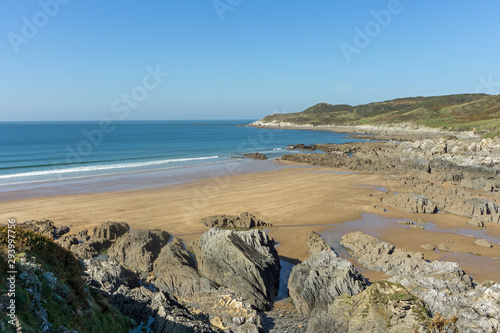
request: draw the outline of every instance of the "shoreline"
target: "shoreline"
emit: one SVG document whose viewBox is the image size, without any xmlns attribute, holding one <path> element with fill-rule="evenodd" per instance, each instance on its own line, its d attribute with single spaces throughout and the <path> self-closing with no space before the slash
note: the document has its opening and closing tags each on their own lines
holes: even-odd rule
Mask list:
<svg viewBox="0 0 500 333">
<path fill-rule="evenodd" d="M 419 246 L 432 242 L 438 243 L 447 240 L 458 262 L 465 264 L 464 269 L 478 281 L 496 279 L 500 276 L 500 265 L 491 266 L 497 268 L 486 272 L 483 265 L 471 266 L 470 259 L 463 257 L 470 253 L 480 254 L 483 261 L 500 256 L 499 247 L 487 248 L 474 244 L 471 239 L 453 230 L 459 225 L 473 233 L 474 227 L 467 224 L 468 218 L 447 213 L 437 214 L 416 214 L 399 211 L 380 203 L 379 196 L 383 193 L 378 187 L 400 192 L 399 183 L 381 175 L 362 173 L 347 173 L 341 168 L 328 168 L 282 162 L 283 165 L 293 165 L 295 167 L 257 173 L 248 173 L 219 178 L 207 178 L 186 183 L 154 188 L 104 193 L 63 195 L 0 202 L 0 219 L 16 218 L 19 222 L 32 219 L 43 220 L 49 219 L 60 225 L 71 225 L 72 233 L 85 229 L 90 229 L 105 221 L 127 222 L 134 229 L 147 229 L 158 228 L 183 237 L 187 240 L 195 239 L 209 228 L 199 223 L 202 217 L 219 214 L 237 215 L 245 210 L 274 225 L 269 230 L 269 235 L 279 243 L 278 252 L 282 257 L 303 261 L 309 256 L 306 244 L 307 235 L 311 229 L 322 233 L 333 228 L 341 231 L 347 225 L 361 219 L 364 213 L 391 219 L 424 220 L 445 231 L 415 230 L 393 222 L 371 230 L 379 239 L 409 250 L 424 253 L 428 260 L 438 260 L 450 254 L 424 250 Z M 484 229 L 484 233 L 490 237 L 500 240 L 500 225 L 496 224 Z M 363 271 L 367 278 L 374 280 L 381 278 L 380 272 Z M 366 225 L 359 230 L 370 233 L 370 228 Z"/>
<path fill-rule="evenodd" d="M 282 129 L 307 130 L 325 131 L 352 134 L 351 138 L 361 134 L 365 138 L 370 136 L 374 139 L 379 140 L 392 140 L 393 137 L 399 140 L 420 140 L 426 138 L 439 138 L 446 135 L 450 135 L 455 136 L 460 139 L 480 139 L 480 137 L 471 131 L 451 131 L 440 128 L 433 128 L 411 123 L 405 123 L 381 125 L 325 125 L 297 124 L 281 122 L 265 123 L 260 120 L 244 126 L 249 127 L 259 128 Z"/>
</svg>

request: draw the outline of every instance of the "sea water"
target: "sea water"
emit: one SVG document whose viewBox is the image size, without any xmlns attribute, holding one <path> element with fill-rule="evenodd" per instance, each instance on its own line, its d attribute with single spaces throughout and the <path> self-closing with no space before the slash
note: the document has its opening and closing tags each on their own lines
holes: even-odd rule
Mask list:
<svg viewBox="0 0 500 333">
<path fill-rule="evenodd" d="M 346 134 L 322 131 L 266 129 L 239 126 L 250 123 L 255 120 L 189 120 L 185 121 L 133 121 L 106 123 L 98 122 L 0 122 L 0 194 L 20 190 L 26 192 L 20 197 L 44 195 L 51 188 L 52 194 L 67 193 L 97 192 L 158 186 L 206 177 L 229 170 L 246 171 L 267 171 L 278 167 L 276 163 L 233 159 L 245 153 L 259 152 L 268 156 L 270 160 L 290 152 L 286 147 L 292 144 L 339 143 L 360 141 L 347 138 Z M 5 194 L 0 200 L 6 200 Z"/>
</svg>

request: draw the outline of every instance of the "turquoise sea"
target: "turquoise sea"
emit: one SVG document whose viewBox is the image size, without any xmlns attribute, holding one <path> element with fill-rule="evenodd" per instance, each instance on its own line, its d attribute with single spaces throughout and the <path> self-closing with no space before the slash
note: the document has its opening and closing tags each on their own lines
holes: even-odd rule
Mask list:
<svg viewBox="0 0 500 333">
<path fill-rule="evenodd" d="M 265 129 L 236 126 L 250 123 L 255 120 L 191 120 L 187 121 L 136 121 L 101 123 L 97 122 L 0 122 L 0 200 L 56 194 L 98 192 L 160 186 L 224 174 L 272 170 L 281 167 L 270 160 L 290 152 L 286 147 L 292 144 L 339 143 L 357 141 L 342 134 L 320 131 Z M 266 162 L 230 158 L 249 152 L 261 152 L 271 158 Z"/>
</svg>

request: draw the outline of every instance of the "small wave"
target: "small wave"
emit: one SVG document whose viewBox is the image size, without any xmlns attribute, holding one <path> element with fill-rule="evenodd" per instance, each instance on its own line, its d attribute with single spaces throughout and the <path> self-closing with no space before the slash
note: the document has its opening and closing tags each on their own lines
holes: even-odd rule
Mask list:
<svg viewBox="0 0 500 333">
<path fill-rule="evenodd" d="M 283 148 L 273 148 L 273 150 L 283 150 Z"/>
<path fill-rule="evenodd" d="M 21 173 L 5 175 L 0 175 L 0 179 L 8 179 L 22 177 L 39 176 L 55 174 L 63 174 L 81 172 L 87 172 L 108 170 L 128 168 L 132 168 L 173 163 L 178 162 L 182 162 L 212 159 L 219 158 L 219 156 L 211 156 L 209 157 L 187 158 L 178 159 L 160 160 L 147 162 L 114 164 L 108 165 L 103 165 L 80 167 L 67 168 L 63 169 L 58 169 L 56 165 L 52 170 L 45 170 Z"/>
</svg>

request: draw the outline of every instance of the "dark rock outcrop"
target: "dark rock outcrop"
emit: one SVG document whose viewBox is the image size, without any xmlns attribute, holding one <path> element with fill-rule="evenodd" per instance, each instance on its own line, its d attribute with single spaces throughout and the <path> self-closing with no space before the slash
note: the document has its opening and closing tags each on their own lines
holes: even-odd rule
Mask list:
<svg viewBox="0 0 500 333">
<path fill-rule="evenodd" d="M 67 226 L 63 226 L 57 227 L 52 220 L 47 220 L 41 221 L 37 220 L 30 220 L 16 225 L 17 227 L 22 229 L 29 230 L 50 238 L 55 239 L 59 238 L 70 231 L 70 228 Z"/>
<path fill-rule="evenodd" d="M 289 293 L 298 311 L 305 314 L 309 314 L 316 309 L 324 309 L 334 302 L 340 295 L 345 294 L 352 296 L 357 294 L 366 288 L 367 284 L 366 280 L 356 270 L 350 262 L 339 258 L 334 252 L 328 252 L 324 251 L 312 255 L 302 263 L 294 267 L 291 272 L 288 284 Z"/>
<path fill-rule="evenodd" d="M 200 220 L 205 225 L 211 228 L 213 227 L 226 228 L 252 228 L 264 226 L 271 226 L 271 224 L 263 221 L 257 218 L 253 215 L 247 212 L 242 212 L 239 216 L 233 215 L 214 215 L 205 217 Z"/>
<path fill-rule="evenodd" d="M 267 156 L 263 154 L 259 153 L 246 153 L 241 155 L 247 158 L 259 160 L 266 160 L 267 158 Z"/>
<path fill-rule="evenodd" d="M 72 245 L 71 247 L 71 251 L 76 258 L 82 260 L 86 259 L 90 259 L 98 255 L 98 251 L 96 249 L 92 244 L 88 243 L 79 243 L 81 244 Z"/>
<path fill-rule="evenodd" d="M 269 309 L 278 290 L 280 267 L 279 258 L 272 239 L 264 232 L 256 229 L 247 231 L 222 230 L 217 228 L 213 228 L 202 235 L 199 241 L 199 246 L 196 253 L 199 271 L 206 277 L 216 283 L 232 290 L 246 301 L 259 310 Z"/>
<path fill-rule="evenodd" d="M 100 226 L 93 229 L 92 238 L 95 239 L 104 239 L 112 241 L 117 239 L 129 231 L 130 228 L 128 224 L 124 222 L 113 222 L 109 221 L 101 224 Z"/>
<path fill-rule="evenodd" d="M 109 258 L 127 267 L 145 272 L 149 272 L 153 270 L 153 263 L 160 253 L 162 247 L 166 245 L 171 236 L 167 232 L 157 229 L 151 230 L 135 230 L 127 233 L 121 237 L 109 248 L 108 253 Z"/>
</svg>

